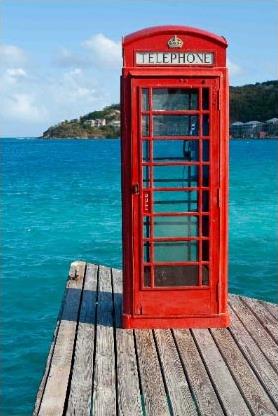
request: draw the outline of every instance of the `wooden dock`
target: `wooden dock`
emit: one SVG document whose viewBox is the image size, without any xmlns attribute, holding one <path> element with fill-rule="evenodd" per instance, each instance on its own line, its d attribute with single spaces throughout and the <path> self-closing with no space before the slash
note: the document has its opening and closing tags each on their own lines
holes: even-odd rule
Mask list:
<svg viewBox="0 0 278 416">
<path fill-rule="evenodd" d="M 45 372 L 40 385 L 33 415 L 105 415 L 109 416 L 128 415 L 132 416 L 201 415 L 213 416 L 228 415 L 242 416 L 247 415 L 278 415 L 278 305 L 239 296 L 230 295 L 231 327 L 227 329 L 161 330 L 124 330 L 120 328 L 122 293 L 122 275 L 120 270 L 75 261 L 71 267 L 64 298 L 46 365 Z"/>
</svg>

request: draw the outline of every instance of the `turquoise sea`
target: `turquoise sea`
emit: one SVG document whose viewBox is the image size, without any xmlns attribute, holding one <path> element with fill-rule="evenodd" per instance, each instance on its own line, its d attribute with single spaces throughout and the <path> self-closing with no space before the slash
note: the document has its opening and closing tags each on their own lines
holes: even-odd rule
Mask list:
<svg viewBox="0 0 278 416">
<path fill-rule="evenodd" d="M 2 167 L 2 249 L 3 256 L 1 275 L 1 373 L 2 391 L 0 415 L 30 415 L 44 367 L 64 288 L 70 262 L 77 259 L 121 267 L 121 221 L 119 140 L 72 140 L 44 141 L 37 139 L 1 139 Z M 245 141 L 235 140 L 230 142 L 230 291 L 274 302 L 278 301 L 277 238 L 277 208 L 278 198 L 277 175 L 278 169 L 277 158 L 278 140 L 261 140 Z"/>
</svg>

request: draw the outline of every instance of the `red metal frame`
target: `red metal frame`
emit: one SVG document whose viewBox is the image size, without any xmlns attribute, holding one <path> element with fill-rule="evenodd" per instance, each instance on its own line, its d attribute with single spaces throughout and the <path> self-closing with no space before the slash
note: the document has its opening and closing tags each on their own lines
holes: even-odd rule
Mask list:
<svg viewBox="0 0 278 416">
<path fill-rule="evenodd" d="M 123 327 L 129 328 L 204 327 L 225 327 L 230 323 L 227 308 L 227 209 L 228 187 L 228 89 L 227 70 L 225 66 L 225 51 L 227 44 L 224 39 L 200 30 L 184 27 L 160 27 L 147 29 L 128 36 L 123 40 L 123 51 L 124 65 L 121 81 L 122 131 L 122 195 L 123 217 Z M 214 64 L 208 68 L 197 66 L 193 68 L 189 65 L 179 66 L 154 67 L 135 65 L 135 51 L 169 51 L 167 43 L 172 34 L 184 39 L 185 48 L 180 51 L 210 51 L 214 53 Z M 193 89 L 198 91 L 198 108 L 194 110 L 152 110 L 152 94 L 154 88 L 166 88 Z M 199 127 L 198 136 L 153 136 L 153 115 L 196 115 L 199 119 Z M 183 140 L 198 141 L 199 161 L 167 161 L 161 162 L 153 160 L 153 145 L 156 140 Z M 198 166 L 198 186 L 179 187 L 163 186 L 154 186 L 153 166 Z M 155 286 L 154 266 L 198 266 L 198 283 L 193 286 Z M 166 193 L 170 191 L 177 192 L 192 191 L 197 193 L 197 211 L 183 212 L 153 212 L 155 192 Z M 198 217 L 198 235 L 157 237 L 153 235 L 155 217 Z M 187 242 L 197 242 L 196 261 L 154 261 L 154 242 Z M 144 138 L 141 134 L 141 118 L 144 114 L 149 116 L 149 135 Z M 147 89 L 149 98 L 149 109 L 142 111 L 141 98 L 141 89 Z M 210 135 L 203 135 L 202 124 L 204 114 L 210 117 Z M 202 100 L 202 88 L 209 88 L 209 109 L 203 109 Z M 208 140 L 210 156 L 208 162 L 202 159 L 203 140 Z M 150 170 L 148 187 L 143 186 L 142 171 L 144 166 L 149 166 Z M 149 143 L 149 161 L 143 161 L 142 148 L 143 141 Z M 203 211 L 202 196 L 204 191 L 209 193 L 209 211 Z M 209 166 L 209 183 L 203 186 L 202 172 L 204 166 Z M 204 236 L 202 230 L 203 217 L 209 218 L 209 236 Z M 143 236 L 144 217 L 149 218 L 151 235 Z M 150 269 L 150 285 L 144 286 L 144 266 Z M 203 259 L 203 244 L 207 240 L 209 249 L 209 259 Z M 208 267 L 208 284 L 203 284 L 202 273 L 204 265 Z M 149 243 L 149 258 L 144 262 L 144 243 Z"/>
</svg>

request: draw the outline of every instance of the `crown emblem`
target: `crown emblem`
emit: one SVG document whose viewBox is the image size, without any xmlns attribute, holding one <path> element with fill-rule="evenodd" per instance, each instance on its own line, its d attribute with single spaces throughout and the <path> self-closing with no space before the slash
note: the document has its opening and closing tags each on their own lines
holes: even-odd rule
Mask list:
<svg viewBox="0 0 278 416">
<path fill-rule="evenodd" d="M 183 41 L 176 36 L 178 35 L 174 35 L 173 37 L 169 39 L 168 44 L 169 48 L 182 48 L 183 44 Z"/>
</svg>

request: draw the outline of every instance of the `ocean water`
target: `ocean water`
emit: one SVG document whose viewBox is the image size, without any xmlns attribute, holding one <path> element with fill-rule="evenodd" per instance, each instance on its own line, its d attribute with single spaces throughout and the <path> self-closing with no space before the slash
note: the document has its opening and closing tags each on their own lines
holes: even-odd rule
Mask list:
<svg viewBox="0 0 278 416">
<path fill-rule="evenodd" d="M 30 415 L 43 371 L 64 288 L 70 262 L 77 259 L 121 267 L 121 221 L 119 140 L 72 140 L 44 141 L 37 139 L 2 139 L 0 143 L 2 156 L 2 246 L 3 257 L 1 275 L 1 371 L 2 391 L 0 415 Z M 237 141 L 230 142 L 230 236 L 229 285 L 232 292 L 270 301 L 277 302 L 278 285 L 277 278 L 277 210 L 278 195 L 277 178 L 277 155 L 278 141 Z"/>
</svg>

